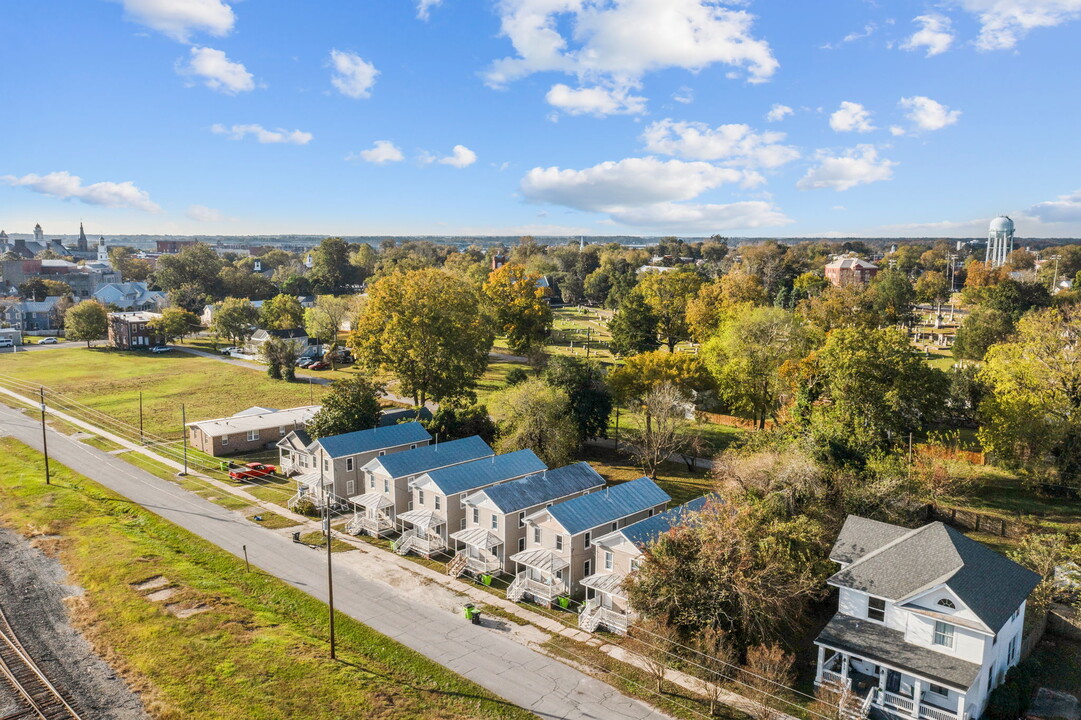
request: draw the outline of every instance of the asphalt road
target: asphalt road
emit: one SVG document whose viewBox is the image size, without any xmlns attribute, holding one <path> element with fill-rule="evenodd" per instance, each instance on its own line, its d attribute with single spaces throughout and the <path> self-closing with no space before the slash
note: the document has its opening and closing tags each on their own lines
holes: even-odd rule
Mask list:
<svg viewBox="0 0 1081 720">
<path fill-rule="evenodd" d="M 390 586 L 367 580 L 341 566 L 334 572 L 336 609 L 434 660 L 510 702 L 547 719 L 588 720 L 632 718 L 658 720 L 669 717 L 602 682 L 490 630 L 467 623 L 460 615 L 430 607 L 399 594 Z M 135 467 L 115 457 L 49 431 L 50 457 L 239 557 L 245 544 L 251 563 L 322 601 L 328 600 L 325 567 L 310 550 L 252 524 L 236 512 L 229 511 Z M 22 413 L 0 405 L 0 433 L 16 437 L 37 450 L 41 449 L 40 425 Z"/>
</svg>

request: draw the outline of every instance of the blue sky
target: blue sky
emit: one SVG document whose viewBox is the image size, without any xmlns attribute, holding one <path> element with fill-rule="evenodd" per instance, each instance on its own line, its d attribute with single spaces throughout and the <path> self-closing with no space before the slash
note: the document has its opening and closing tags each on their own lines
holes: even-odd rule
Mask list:
<svg viewBox="0 0 1081 720">
<path fill-rule="evenodd" d="M 764 236 L 982 236 L 989 218 L 1004 212 L 1015 216 L 1021 236 L 1081 236 L 1081 145 L 1076 128 L 1081 111 L 1081 0 L 1006 0 L 751 2 L 700 0 L 278 0 L 36 0 L 4 4 L 0 51 L 0 138 L 0 229 L 26 233 L 39 221 L 49 234 L 73 233 L 81 218 L 91 234 L 644 234 Z"/>
</svg>

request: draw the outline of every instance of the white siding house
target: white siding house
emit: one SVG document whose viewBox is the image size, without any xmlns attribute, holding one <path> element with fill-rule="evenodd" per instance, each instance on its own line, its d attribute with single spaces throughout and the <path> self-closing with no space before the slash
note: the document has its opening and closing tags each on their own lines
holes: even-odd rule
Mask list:
<svg viewBox="0 0 1081 720">
<path fill-rule="evenodd" d="M 844 690 L 854 708 L 865 716 L 872 707 L 897 717 L 927 720 L 969 720 L 982 716 L 990 693 L 1019 660 L 1026 600 L 1040 576 L 939 522 L 913 530 L 850 515 L 830 555 L 841 569 L 828 581 L 839 589 L 838 611 L 819 635 L 816 684 Z"/>
</svg>

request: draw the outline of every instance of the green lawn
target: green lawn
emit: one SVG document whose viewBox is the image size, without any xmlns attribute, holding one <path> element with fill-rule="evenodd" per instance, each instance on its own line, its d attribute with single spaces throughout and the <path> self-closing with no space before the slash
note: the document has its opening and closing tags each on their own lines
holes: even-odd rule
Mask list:
<svg viewBox="0 0 1081 720">
<path fill-rule="evenodd" d="M 329 661 L 326 646 L 326 605 L 262 572 L 245 572 L 244 562 L 54 462 L 52 487 L 40 482 L 42 457 L 9 437 L 0 441 L 0 518 L 19 531 L 58 535 L 48 543 L 75 583 L 85 591 L 72 607 L 75 621 L 139 692 L 151 715 L 162 720 L 226 718 L 363 718 L 395 720 L 532 717 L 529 713 L 500 701 L 481 688 L 348 617 L 338 617 L 339 662 Z M 204 605 L 208 610 L 181 620 L 133 586 L 156 576 L 164 576 L 177 592 L 169 601 L 185 606 Z"/>
<path fill-rule="evenodd" d="M 722 424 L 702 421 L 691 423 L 688 427 L 689 432 L 700 434 L 705 446 L 701 455 L 710 458 L 727 448 L 750 431 L 740 428 Z M 621 408 L 619 416 L 619 427 L 621 436 L 625 437 L 625 431 L 639 428 L 642 424 L 636 415 L 625 408 Z M 610 423 L 609 432 L 609 437 L 615 437 L 615 413 L 613 413 Z"/>
<path fill-rule="evenodd" d="M 247 516 L 247 519 L 258 525 L 271 529 L 282 529 L 297 526 L 297 522 L 289 518 L 267 511 L 262 511 Z"/>
<path fill-rule="evenodd" d="M 978 467 L 981 477 L 981 485 L 972 496 L 957 506 L 998 517 L 1037 524 L 1055 532 L 1081 533 L 1081 500 L 1053 497 L 1043 497 L 1030 487 L 1026 486 L 1019 477 L 1008 471 L 991 466 Z"/>
<path fill-rule="evenodd" d="M 181 438 L 181 404 L 186 405 L 187 421 L 223 417 L 255 405 L 283 408 L 307 405 L 312 397 L 318 403 L 327 390 L 321 386 L 310 387 L 307 382 L 288 383 L 271 380 L 263 373 L 176 351 L 162 354 L 120 351 L 104 348 L 66 348 L 14 355 L 4 362 L 3 374 L 36 384 L 41 384 L 136 428 L 139 422 L 139 391 L 143 392 L 144 426 L 147 433 L 173 438 Z"/>
</svg>

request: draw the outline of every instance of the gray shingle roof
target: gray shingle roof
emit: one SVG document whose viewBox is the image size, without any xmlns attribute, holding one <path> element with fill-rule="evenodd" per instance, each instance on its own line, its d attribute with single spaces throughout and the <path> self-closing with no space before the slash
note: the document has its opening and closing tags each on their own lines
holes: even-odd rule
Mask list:
<svg viewBox="0 0 1081 720">
<path fill-rule="evenodd" d="M 478 435 L 466 438 L 386 455 L 371 462 L 381 464 L 385 472 L 392 478 L 396 478 L 422 474 L 431 470 L 494 455 L 494 451 Z"/>
<path fill-rule="evenodd" d="M 424 442 L 432 438 L 419 422 L 412 422 L 358 431 L 321 438 L 315 442 L 322 446 L 325 452 L 334 458 L 374 451 L 407 444 Z"/>
<path fill-rule="evenodd" d="M 896 539 L 866 554 L 830 578 L 830 583 L 854 589 L 895 601 L 901 601 L 919 592 L 944 583 L 994 633 L 1000 629 L 1041 580 L 1037 574 L 938 521 L 918 529 L 906 532 Z"/>
<path fill-rule="evenodd" d="M 669 501 L 670 497 L 649 478 L 643 477 L 579 497 L 554 505 L 546 510 L 567 532 L 573 535 L 611 522 Z"/>
<path fill-rule="evenodd" d="M 429 471 L 423 477 L 432 482 L 441 493 L 447 496 L 469 491 L 542 470 L 547 467 L 535 454 L 532 450 L 525 449 Z M 417 483 L 423 479 L 418 477 Z"/>
<path fill-rule="evenodd" d="M 830 554 L 830 559 L 836 562 L 848 564 L 869 553 L 882 547 L 908 533 L 910 529 L 853 515 L 849 515 L 846 519 Z"/>
<path fill-rule="evenodd" d="M 877 623 L 837 613 L 819 635 L 815 641 L 835 649 L 853 653 L 866 659 L 883 663 L 965 692 L 979 676 L 981 665 L 962 660 L 950 655 L 906 642 L 904 632 L 890 629 Z"/>
<path fill-rule="evenodd" d="M 588 490 L 603 487 L 606 481 L 586 462 L 580 462 L 568 466 L 533 474 L 488 488 L 473 496 L 479 503 L 481 495 L 485 496 L 503 513 L 516 512 Z"/>
</svg>

